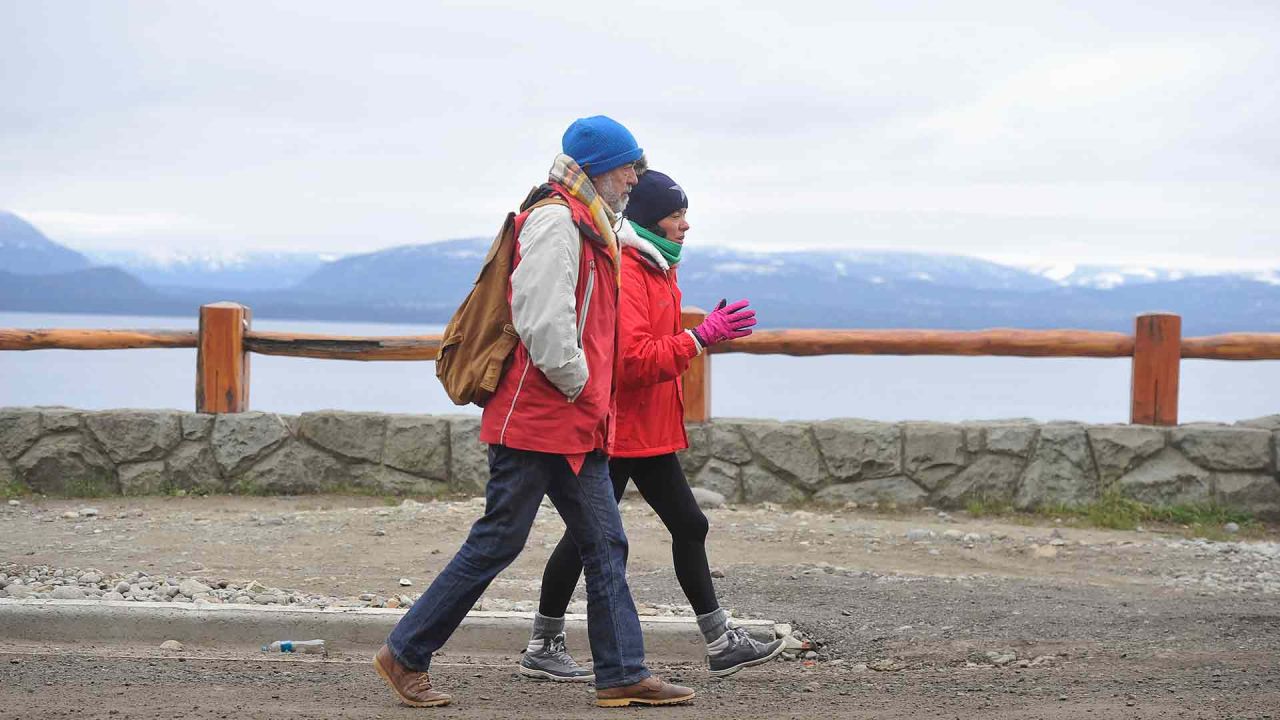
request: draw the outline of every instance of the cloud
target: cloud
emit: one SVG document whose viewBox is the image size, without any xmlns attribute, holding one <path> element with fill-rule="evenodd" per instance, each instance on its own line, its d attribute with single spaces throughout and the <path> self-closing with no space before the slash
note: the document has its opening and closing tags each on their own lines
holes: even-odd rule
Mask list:
<svg viewBox="0 0 1280 720">
<path fill-rule="evenodd" d="M 350 3 L 218 2 L 12 5 L 13 22 L 0 26 L 0 158 L 0 206 L 20 210 L 56 238 L 84 247 L 146 243 L 355 252 L 412 242 L 491 234 L 505 212 L 544 177 L 564 127 L 573 117 L 604 112 L 628 123 L 658 169 L 670 172 L 691 196 L 694 241 L 750 246 L 828 244 L 1000 253 L 1029 246 L 1089 263 L 1109 256 L 1264 257 L 1280 254 L 1280 156 L 1280 95 L 1264 91 L 1280 83 L 1280 18 L 1268 4 L 1244 0 L 1211 6 L 1174 0 L 1157 8 L 1088 0 L 1064 4 L 1010 2 L 788 3 L 731 2 L 665 12 L 648 3 L 617 0 L 603 13 L 570 6 L 506 2 Z"/>
<path fill-rule="evenodd" d="M 212 225 L 187 217 L 177 215 L 151 212 L 127 213 L 91 213 L 71 211 L 24 211 L 18 208 L 15 212 L 42 229 L 45 233 L 54 237 L 70 236 L 85 240 L 100 239 L 141 239 L 159 235 L 188 234 L 215 229 Z"/>
</svg>

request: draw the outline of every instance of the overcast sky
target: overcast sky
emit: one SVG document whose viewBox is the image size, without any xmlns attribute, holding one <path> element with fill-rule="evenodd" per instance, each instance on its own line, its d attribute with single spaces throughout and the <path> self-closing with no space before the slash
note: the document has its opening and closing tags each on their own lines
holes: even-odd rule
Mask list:
<svg viewBox="0 0 1280 720">
<path fill-rule="evenodd" d="M 1280 250 L 1280 2 L 1192 2 L 803 2 L 481 2 L 59 2 L 0 0 L 0 208 L 18 212 L 57 240 L 85 250 L 144 248 L 154 251 L 317 250 L 342 254 L 493 232 L 530 187 L 544 179 L 567 123 L 580 116 L 605 113 L 631 127 L 655 167 L 672 175 L 691 196 L 689 242 L 766 249 L 817 247 L 946 251 L 1009 261 L 1132 263 L 1194 267 L 1279 266 Z"/>
</svg>

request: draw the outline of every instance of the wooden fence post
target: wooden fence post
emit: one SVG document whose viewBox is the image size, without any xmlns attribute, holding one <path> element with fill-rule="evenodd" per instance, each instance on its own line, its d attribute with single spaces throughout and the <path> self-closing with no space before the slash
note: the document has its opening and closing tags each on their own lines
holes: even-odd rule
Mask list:
<svg viewBox="0 0 1280 720">
<path fill-rule="evenodd" d="M 244 335 L 251 323 L 251 312 L 249 308 L 233 302 L 220 302 L 200 306 L 197 351 L 196 411 L 203 413 L 237 413 L 249 410 L 250 365 L 249 355 L 244 342 Z"/>
<path fill-rule="evenodd" d="M 700 355 L 692 359 L 688 368 L 683 376 L 683 383 L 685 422 L 705 422 L 711 418 L 710 357 L 709 349 L 705 349 Z M 687 307 L 682 309 L 682 326 L 687 329 L 697 327 L 706 317 L 706 312 L 696 307 Z"/>
<path fill-rule="evenodd" d="M 1181 319 L 1179 315 L 1166 313 L 1149 313 L 1137 316 L 1131 382 L 1131 423 L 1149 425 L 1176 425 L 1178 421 L 1178 392 L 1181 352 Z"/>
</svg>

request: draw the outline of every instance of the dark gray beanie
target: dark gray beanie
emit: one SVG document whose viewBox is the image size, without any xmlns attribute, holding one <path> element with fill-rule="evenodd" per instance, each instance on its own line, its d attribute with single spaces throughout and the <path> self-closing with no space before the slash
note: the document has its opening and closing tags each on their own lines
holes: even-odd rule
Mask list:
<svg viewBox="0 0 1280 720">
<path fill-rule="evenodd" d="M 654 232 L 658 231 L 657 222 L 678 210 L 688 208 L 688 199 L 682 188 L 668 176 L 655 170 L 649 170 L 639 177 L 638 184 L 632 188 L 625 211 L 626 217 L 638 224 Z"/>
</svg>

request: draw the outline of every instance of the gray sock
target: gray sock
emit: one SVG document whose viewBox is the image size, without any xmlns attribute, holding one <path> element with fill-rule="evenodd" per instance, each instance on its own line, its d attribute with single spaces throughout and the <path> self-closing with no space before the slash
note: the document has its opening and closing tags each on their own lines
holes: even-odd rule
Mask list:
<svg viewBox="0 0 1280 720">
<path fill-rule="evenodd" d="M 542 648 L 543 640 L 552 638 L 564 632 L 565 620 L 563 616 L 556 618 L 545 616 L 540 613 L 535 613 L 534 622 L 528 647 L 529 651 L 534 651 Z"/>
<path fill-rule="evenodd" d="M 722 636 L 729 630 L 729 614 L 722 608 L 718 608 L 709 613 L 697 616 L 697 623 L 708 645 Z"/>
</svg>

